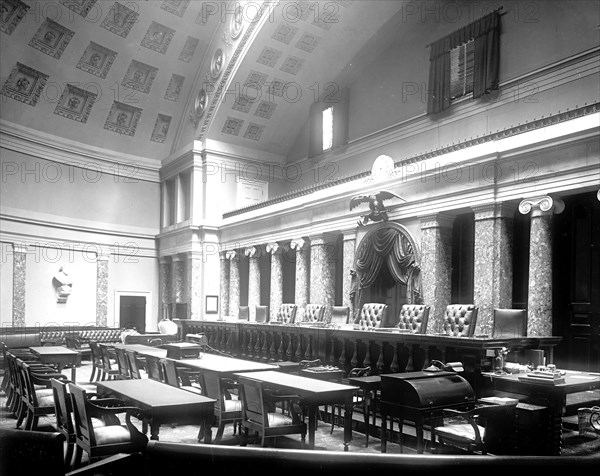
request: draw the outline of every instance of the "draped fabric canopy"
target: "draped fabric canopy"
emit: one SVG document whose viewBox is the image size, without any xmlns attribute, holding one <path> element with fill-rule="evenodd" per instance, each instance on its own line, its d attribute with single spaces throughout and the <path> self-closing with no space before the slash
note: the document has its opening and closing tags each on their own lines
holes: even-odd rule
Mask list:
<svg viewBox="0 0 600 476">
<path fill-rule="evenodd" d="M 474 62 L 473 97 L 477 98 L 498 88 L 499 76 L 499 47 L 500 25 L 500 12 L 497 10 L 431 44 L 430 59 L 429 89 L 427 110 L 428 114 L 440 112 L 450 107 L 450 50 L 470 40 L 474 40 Z"/>
<path fill-rule="evenodd" d="M 420 271 L 417 254 L 406 232 L 398 227 L 388 225 L 369 234 L 363 239 L 357 251 L 355 259 L 355 267 L 357 276 L 355 306 L 355 313 L 360 310 L 362 290 L 372 285 L 384 264 L 387 264 L 390 273 L 396 282 L 407 286 L 407 293 L 408 303 L 420 300 L 421 291 L 420 280 Z"/>
</svg>

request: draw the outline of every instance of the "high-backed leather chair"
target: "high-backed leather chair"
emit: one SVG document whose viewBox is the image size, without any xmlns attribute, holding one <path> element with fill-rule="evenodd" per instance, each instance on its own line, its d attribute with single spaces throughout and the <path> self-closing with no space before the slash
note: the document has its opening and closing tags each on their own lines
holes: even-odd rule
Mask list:
<svg viewBox="0 0 600 476">
<path fill-rule="evenodd" d="M 244 320 L 248 321 L 249 319 L 249 306 L 239 306 L 239 310 L 238 319 L 240 320 Z"/>
<path fill-rule="evenodd" d="M 269 322 L 269 307 L 267 306 L 256 306 L 256 311 L 255 322 L 260 323 L 264 323 Z"/>
<path fill-rule="evenodd" d="M 383 327 L 387 327 L 388 321 L 387 315 L 388 311 L 388 305 L 381 303 L 364 303 L 361 311 L 359 321 L 359 325 L 361 329 L 373 329 Z"/>
<path fill-rule="evenodd" d="M 503 309 L 497 308 L 493 310 L 493 325 L 492 338 L 502 338 L 525 337 L 527 334 L 527 310 L 521 309 Z"/>
<path fill-rule="evenodd" d="M 324 305 L 308 303 L 305 308 L 305 313 L 304 317 L 303 322 L 309 322 L 311 323 L 322 322 L 324 317 L 325 307 Z"/>
<path fill-rule="evenodd" d="M 331 313 L 330 323 L 340 325 L 348 324 L 349 316 L 350 314 L 350 310 L 348 306 L 332 306 Z"/>
<path fill-rule="evenodd" d="M 472 304 L 450 304 L 446 308 L 443 324 L 443 331 L 445 335 L 460 337 L 471 337 L 474 333 L 478 311 L 478 307 Z"/>
<path fill-rule="evenodd" d="M 412 333 L 426 334 L 427 330 L 428 317 L 430 310 L 430 306 L 410 304 L 406 304 L 401 307 L 401 309 L 397 326 L 399 329 L 408 330 Z"/>
<path fill-rule="evenodd" d="M 289 303 L 284 303 L 280 305 L 276 318 L 276 321 L 280 322 L 283 324 L 294 324 L 296 316 L 297 310 L 297 305 Z"/>
</svg>

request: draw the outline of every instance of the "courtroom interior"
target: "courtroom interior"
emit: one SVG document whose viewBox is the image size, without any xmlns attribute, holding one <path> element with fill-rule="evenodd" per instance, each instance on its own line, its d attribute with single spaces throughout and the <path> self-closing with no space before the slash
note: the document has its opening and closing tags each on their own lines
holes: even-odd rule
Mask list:
<svg viewBox="0 0 600 476">
<path fill-rule="evenodd" d="M 199 468 L 238 471 L 267 464 L 274 470 L 323 471 L 412 470 L 431 473 L 470 465 L 474 470 L 506 472 L 510 468 L 591 467 L 600 460 L 600 8 L 595 0 L 472 1 L 420 0 L 144 0 L 0 0 L 0 170 L 0 341 L 2 347 L 0 409 L 0 472 L 62 475 L 198 473 Z"/>
</svg>

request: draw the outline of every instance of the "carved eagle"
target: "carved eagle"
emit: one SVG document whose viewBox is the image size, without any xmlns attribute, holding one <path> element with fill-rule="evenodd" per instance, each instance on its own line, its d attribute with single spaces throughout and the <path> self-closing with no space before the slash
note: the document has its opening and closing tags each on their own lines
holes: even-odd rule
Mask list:
<svg viewBox="0 0 600 476">
<path fill-rule="evenodd" d="M 388 216 L 383 201 L 393 198 L 397 198 L 403 201 L 407 201 L 391 191 L 382 190 L 375 194 L 367 195 L 357 195 L 350 200 L 350 211 L 362 203 L 368 202 L 370 210 L 368 214 L 363 215 L 358 222 L 358 226 L 364 226 L 370 221 L 376 222 L 379 221 L 388 221 Z"/>
</svg>

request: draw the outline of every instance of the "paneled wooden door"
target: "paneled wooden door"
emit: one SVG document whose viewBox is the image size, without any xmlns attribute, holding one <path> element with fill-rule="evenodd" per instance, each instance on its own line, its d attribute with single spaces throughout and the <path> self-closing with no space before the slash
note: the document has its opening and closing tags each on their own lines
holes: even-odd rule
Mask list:
<svg viewBox="0 0 600 476">
<path fill-rule="evenodd" d="M 595 192 L 564 197 L 565 207 L 564 213 L 554 216 L 553 276 L 553 334 L 562 336 L 563 340 L 556 349 L 555 360 L 558 367 L 588 371 L 600 371 L 600 202 Z"/>
<path fill-rule="evenodd" d="M 119 315 L 120 325 L 121 328 L 130 328 L 135 327 L 138 332 L 145 333 L 146 319 L 146 296 L 126 296 L 124 295 L 120 297 L 119 309 L 120 311 Z"/>
</svg>

